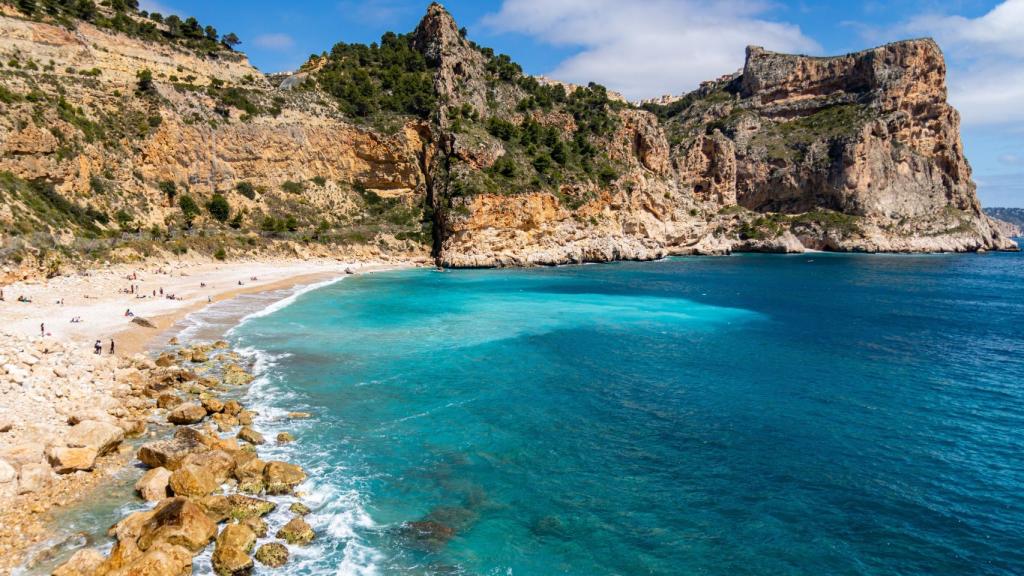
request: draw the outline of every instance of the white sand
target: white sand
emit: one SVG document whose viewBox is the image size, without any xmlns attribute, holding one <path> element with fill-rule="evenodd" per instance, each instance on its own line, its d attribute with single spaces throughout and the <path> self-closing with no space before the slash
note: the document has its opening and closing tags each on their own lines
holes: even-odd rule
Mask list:
<svg viewBox="0 0 1024 576">
<path fill-rule="evenodd" d="M 40 336 L 40 323 L 45 324 L 46 333 L 58 339 L 90 347 L 98 338 L 103 342 L 105 354 L 111 338 L 115 339 L 118 354 L 129 354 L 142 350 L 145 342 L 187 314 L 215 302 L 240 294 L 287 287 L 345 274 L 346 269 L 361 272 L 402 267 L 410 264 L 354 263 L 331 260 L 263 260 L 251 262 L 146 263 L 137 266 L 123 265 L 35 282 L 19 282 L 2 287 L 5 301 L 0 303 L 0 332 L 13 335 Z M 144 328 L 131 323 L 132 318 L 124 316 L 129 308 L 135 316 L 154 321 L 158 329 Z M 118 292 L 132 287 L 137 286 L 137 294 Z M 17 302 L 19 295 L 32 299 L 31 303 Z M 81 317 L 82 323 L 71 323 L 74 317 Z M 137 279 L 128 280 L 130 274 L 137 274 Z"/>
</svg>

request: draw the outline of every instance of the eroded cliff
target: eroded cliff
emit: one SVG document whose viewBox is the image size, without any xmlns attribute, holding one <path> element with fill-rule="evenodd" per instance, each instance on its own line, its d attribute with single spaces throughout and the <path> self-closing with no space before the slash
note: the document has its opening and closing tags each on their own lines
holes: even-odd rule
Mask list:
<svg viewBox="0 0 1024 576">
<path fill-rule="evenodd" d="M 912 40 L 830 59 L 785 55 L 750 47 L 744 69 L 666 104 L 629 105 L 596 85 L 580 87 L 527 77 L 514 62 L 468 40 L 445 9 L 435 3 L 413 34 L 387 35 L 374 47 L 340 44 L 291 75 L 264 76 L 233 49 L 195 50 L 174 41 L 173 31 L 138 12 L 107 14 L 91 22 L 24 14 L 0 3 L 0 163 L 3 258 L 45 260 L 55 254 L 130 258 L 170 249 L 223 250 L 228 255 L 275 247 L 363 255 L 431 255 L 448 266 L 518 265 L 656 258 L 671 254 L 722 253 L 738 250 L 965 251 L 1014 247 L 981 211 L 959 137 L 959 115 L 946 101 L 945 66 L 939 47 L 931 40 Z M 147 27 L 145 37 L 110 28 L 114 18 L 128 18 L 129 30 Z M 227 210 L 213 209 L 215 196 L 226 201 Z M 195 203 L 194 211 L 181 204 L 183 195 Z"/>
</svg>

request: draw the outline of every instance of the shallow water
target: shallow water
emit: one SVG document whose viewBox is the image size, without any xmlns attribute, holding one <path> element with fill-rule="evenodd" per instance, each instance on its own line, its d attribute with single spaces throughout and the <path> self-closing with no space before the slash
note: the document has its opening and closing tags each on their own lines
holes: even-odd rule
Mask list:
<svg viewBox="0 0 1024 576">
<path fill-rule="evenodd" d="M 289 306 L 249 319 L 230 333 L 236 344 L 259 358 L 262 372 L 249 397 L 265 409 L 259 425 L 267 435 L 286 428 L 298 437 L 294 446 L 269 449 L 317 473 L 305 489 L 320 538 L 283 572 L 293 574 L 1011 574 L 1024 572 L 1024 260 L 1020 254 L 912 256 L 813 255 L 741 256 L 512 271 L 403 271 L 356 277 L 301 295 Z M 411 539 L 400 526 L 421 519 L 451 528 L 451 538 Z M 293 423 L 279 418 L 282 409 L 313 411 L 315 419 Z"/>
</svg>

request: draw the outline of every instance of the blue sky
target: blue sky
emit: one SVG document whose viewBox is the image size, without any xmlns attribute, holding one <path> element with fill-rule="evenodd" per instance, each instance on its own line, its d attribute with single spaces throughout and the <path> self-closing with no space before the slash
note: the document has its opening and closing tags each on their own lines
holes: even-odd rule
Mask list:
<svg viewBox="0 0 1024 576">
<path fill-rule="evenodd" d="M 923 36 L 935 37 L 948 57 L 950 98 L 963 115 L 963 139 L 984 206 L 1024 206 L 1024 0 L 920 0 L 848 2 L 797 0 L 452 0 L 444 3 L 476 42 L 512 56 L 527 72 L 575 82 L 599 81 L 634 98 L 686 92 L 705 80 L 734 71 L 742 66 L 744 45 L 757 43 L 770 49 L 826 55 L 854 51 L 893 40 Z M 385 31 L 412 31 L 430 3 L 426 0 L 317 0 L 287 3 L 265 0 L 160 0 L 141 2 L 144 9 L 195 17 L 223 32 L 237 32 L 252 62 L 265 72 L 295 69 L 311 54 L 328 50 L 335 42 L 371 42 Z"/>
</svg>

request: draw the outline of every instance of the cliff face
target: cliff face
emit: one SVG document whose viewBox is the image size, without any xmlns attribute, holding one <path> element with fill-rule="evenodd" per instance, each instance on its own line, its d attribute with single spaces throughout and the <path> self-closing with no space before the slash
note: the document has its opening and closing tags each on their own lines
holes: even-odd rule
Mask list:
<svg viewBox="0 0 1024 576">
<path fill-rule="evenodd" d="M 0 209 L 6 259 L 17 249 L 32 251 L 31 238 L 43 232 L 71 250 L 83 231 L 102 238 L 137 229 L 184 230 L 186 224 L 168 183 L 203 207 L 216 191 L 231 201 L 232 228 L 200 211 L 197 226 L 223 237 L 227 247 L 244 252 L 253 234 L 318 243 L 322 250 L 360 254 L 430 254 L 450 266 L 518 265 L 656 258 L 671 254 L 724 253 L 735 250 L 962 251 L 1011 248 L 1013 244 L 982 214 L 959 138 L 957 112 L 946 103 L 944 59 L 935 42 L 917 39 L 831 59 L 784 55 L 750 47 L 743 71 L 706 84 L 681 98 L 638 108 L 621 102 L 598 86 L 579 87 L 528 78 L 510 61 L 464 39 L 450 14 L 435 3 L 412 35 L 387 39 L 373 61 L 408 45 L 426 64 L 409 63 L 410 79 L 426 71 L 432 80 L 430 113 L 406 114 L 403 107 L 423 111 L 424 94 L 399 95 L 384 81 L 376 100 L 393 99 L 392 112 L 353 118 L 351 71 L 350 47 L 325 54 L 288 79 L 265 77 L 238 52 L 201 53 L 120 34 L 80 21 L 73 29 L 25 18 L 0 3 L 0 98 L 0 173 L 6 182 Z M 153 74 L 150 88 L 137 78 L 142 69 Z"/>
<path fill-rule="evenodd" d="M 522 199 L 497 196 L 474 200 L 467 215 L 455 221 L 442 257 L 451 264 L 466 265 L 643 258 L 685 253 L 714 253 L 743 250 L 792 252 L 813 249 L 848 251 L 963 251 L 1013 248 L 1013 244 L 981 211 L 959 137 L 959 117 L 946 101 L 945 64 L 938 46 L 931 40 L 913 40 L 839 57 L 821 58 L 776 54 L 752 46 L 742 72 L 711 83 L 673 103 L 645 106 L 661 118 L 636 110 L 618 111 L 619 130 L 604 144 L 623 161 L 625 172 L 592 201 L 575 210 L 553 211 L 551 201 L 522 205 Z M 520 213 L 517 218 L 494 222 L 493 214 Z M 522 215 L 532 205 L 537 214 Z"/>
</svg>

